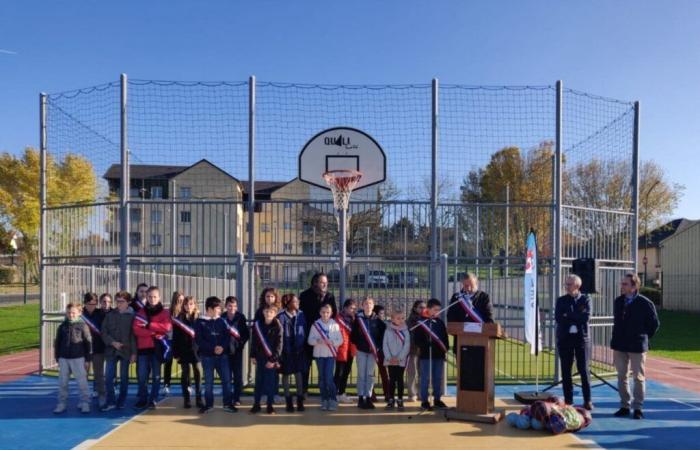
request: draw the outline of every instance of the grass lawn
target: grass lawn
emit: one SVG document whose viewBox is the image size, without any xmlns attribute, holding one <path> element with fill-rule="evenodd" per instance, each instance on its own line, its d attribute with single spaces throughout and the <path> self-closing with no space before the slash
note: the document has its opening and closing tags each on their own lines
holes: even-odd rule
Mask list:
<svg viewBox="0 0 700 450">
<path fill-rule="evenodd" d="M 661 324 L 659 331 L 651 341 L 651 346 L 650 355 L 670 358 L 682 361 L 696 364 L 700 364 L 700 339 L 696 333 L 700 328 L 700 314 L 668 311 L 660 310 L 658 312 Z"/>
<path fill-rule="evenodd" d="M 39 304 L 29 304 L 25 305 L 0 307 L 0 354 L 5 354 L 39 347 Z"/>
</svg>

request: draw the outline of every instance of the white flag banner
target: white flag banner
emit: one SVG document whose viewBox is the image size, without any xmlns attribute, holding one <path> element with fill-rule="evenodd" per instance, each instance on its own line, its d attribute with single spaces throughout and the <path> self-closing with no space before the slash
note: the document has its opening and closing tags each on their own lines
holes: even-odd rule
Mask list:
<svg viewBox="0 0 700 450">
<path fill-rule="evenodd" d="M 538 354 L 541 349 L 541 335 L 539 327 L 539 313 L 537 303 L 537 254 L 536 237 L 532 230 L 527 237 L 527 244 L 524 283 L 524 316 L 525 334 L 526 342 L 531 343 L 531 354 Z"/>
</svg>

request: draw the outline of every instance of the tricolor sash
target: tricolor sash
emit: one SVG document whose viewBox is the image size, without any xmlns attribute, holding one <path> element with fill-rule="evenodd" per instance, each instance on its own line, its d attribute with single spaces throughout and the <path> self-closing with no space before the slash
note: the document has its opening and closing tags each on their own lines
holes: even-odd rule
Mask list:
<svg viewBox="0 0 700 450">
<path fill-rule="evenodd" d="M 426 325 L 426 323 L 428 319 L 426 319 L 426 320 L 418 322 L 419 326 L 428 334 L 431 340 L 432 341 L 436 342 L 443 352 L 447 352 L 447 349 L 445 345 L 442 341 L 435 333 L 431 328 Z"/>
<path fill-rule="evenodd" d="M 155 335 L 154 338 L 155 339 L 160 342 L 163 347 L 163 352 L 162 356 L 163 360 L 166 360 L 171 352 L 171 347 L 169 339 L 164 335 Z"/>
<path fill-rule="evenodd" d="M 397 337 L 400 341 L 402 345 L 405 343 L 405 337 L 402 330 L 393 329 Z"/>
<path fill-rule="evenodd" d="M 174 317 L 170 318 L 174 324 L 193 339 L 195 338 L 195 330 L 182 321 Z"/>
<path fill-rule="evenodd" d="M 380 361 L 379 360 L 378 353 L 376 346 L 362 317 L 358 317 L 357 320 L 359 323 L 360 328 L 368 344 L 376 362 Z"/>
<path fill-rule="evenodd" d="M 223 320 L 230 335 L 235 338 L 239 340 L 240 340 L 241 336 L 239 331 L 234 326 L 229 324 L 225 317 L 222 317 L 222 321 Z"/>
<path fill-rule="evenodd" d="M 464 310 L 468 317 L 469 317 L 475 322 L 480 323 L 484 323 L 484 321 L 478 313 L 474 307 L 470 299 L 463 294 L 461 292 L 458 298 L 458 301 L 460 305 Z"/>
<path fill-rule="evenodd" d="M 254 329 L 262 347 L 264 352 L 269 359 L 273 356 L 272 352 L 266 338 L 263 333 L 259 323 L 259 321 L 254 321 Z"/>
<path fill-rule="evenodd" d="M 335 359 L 337 356 L 337 350 L 333 344 L 330 339 L 330 333 L 324 328 L 319 319 L 315 323 L 314 321 L 314 326 L 320 335 L 325 344 L 328 348 Z"/>
<path fill-rule="evenodd" d="M 134 320 L 136 320 L 140 322 L 141 324 L 141 326 L 145 328 L 149 323 L 148 319 L 140 315 L 136 314 L 134 316 Z"/>
<path fill-rule="evenodd" d="M 136 303 L 141 309 L 145 307 L 144 303 L 140 300 L 140 299 L 136 298 L 134 299 Z"/>
<path fill-rule="evenodd" d="M 93 322 L 83 313 L 81 316 L 82 320 L 85 322 L 92 332 L 97 333 L 95 334 L 101 335 L 100 329 L 97 326 L 94 322 Z"/>
<path fill-rule="evenodd" d="M 336 323 L 337 321 L 339 325 L 344 328 L 349 332 L 351 332 L 351 326 L 346 322 L 345 321 L 339 313 L 336 318 Z"/>
</svg>

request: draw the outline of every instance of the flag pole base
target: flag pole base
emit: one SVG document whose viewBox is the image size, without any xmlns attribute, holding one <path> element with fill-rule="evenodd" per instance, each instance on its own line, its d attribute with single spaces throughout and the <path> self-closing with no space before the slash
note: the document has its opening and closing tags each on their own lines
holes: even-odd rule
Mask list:
<svg viewBox="0 0 700 450">
<path fill-rule="evenodd" d="M 551 393 L 540 391 L 521 391 L 514 393 L 514 399 L 519 402 L 523 404 L 529 405 L 537 401 L 544 401 L 553 396 Z"/>
</svg>

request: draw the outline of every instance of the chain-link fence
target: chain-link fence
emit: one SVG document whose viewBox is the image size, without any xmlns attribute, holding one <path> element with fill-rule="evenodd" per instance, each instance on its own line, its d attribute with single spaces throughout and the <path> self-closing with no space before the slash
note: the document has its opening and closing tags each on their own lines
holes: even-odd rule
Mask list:
<svg viewBox="0 0 700 450">
<path fill-rule="evenodd" d="M 497 381 L 516 382 L 535 379 L 535 361 L 523 339 L 523 272 L 526 234 L 532 229 L 538 234 L 539 300 L 545 349 L 538 362 L 541 379 L 556 380 L 553 304 L 573 259 L 587 256 L 600 259 L 602 292 L 594 296 L 593 338 L 595 366 L 607 370 L 612 362 L 608 351 L 611 305 L 622 272 L 634 269 L 636 246 L 638 105 L 599 97 L 553 85 L 500 87 L 426 84 L 365 86 L 295 84 L 264 82 L 188 82 L 128 80 L 124 75 L 120 81 L 80 90 L 42 96 L 42 228 L 42 367 L 51 367 L 51 328 L 66 300 L 77 301 L 86 290 L 113 292 L 119 287 L 131 290 L 141 281 L 160 284 L 166 292 L 180 288 L 198 297 L 238 295 L 243 312 L 251 316 L 260 289 L 269 285 L 295 294 L 308 287 L 310 276 L 317 271 L 327 272 L 332 290 L 339 292 L 337 223 L 330 193 L 298 180 L 299 153 L 307 141 L 321 130 L 342 125 L 369 133 L 386 153 L 387 181 L 353 194 L 349 210 L 347 296 L 373 296 L 379 304 L 407 309 L 415 300 L 439 297 L 446 302 L 467 271 L 478 275 L 509 337 L 497 345 Z"/>
</svg>

